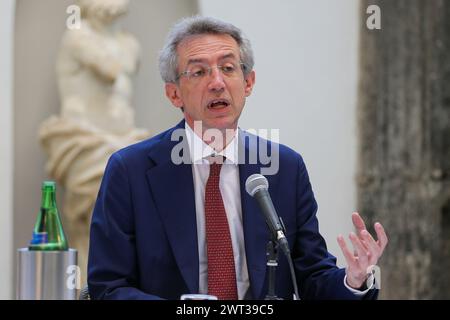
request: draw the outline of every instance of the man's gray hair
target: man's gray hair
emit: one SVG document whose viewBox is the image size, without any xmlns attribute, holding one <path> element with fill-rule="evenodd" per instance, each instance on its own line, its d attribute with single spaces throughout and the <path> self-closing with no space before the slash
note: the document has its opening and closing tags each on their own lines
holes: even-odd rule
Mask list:
<svg viewBox="0 0 450 320">
<path fill-rule="evenodd" d="M 185 39 L 192 36 L 206 34 L 226 34 L 232 36 L 239 46 L 240 52 L 240 58 L 243 65 L 244 76 L 248 75 L 252 71 L 254 64 L 254 60 L 253 53 L 250 42 L 243 34 L 241 30 L 233 25 L 214 18 L 201 16 L 197 15 L 183 19 L 176 23 L 168 35 L 164 46 L 160 52 L 159 57 L 159 69 L 162 79 L 167 83 L 176 82 L 178 74 L 178 65 L 177 46 Z"/>
</svg>

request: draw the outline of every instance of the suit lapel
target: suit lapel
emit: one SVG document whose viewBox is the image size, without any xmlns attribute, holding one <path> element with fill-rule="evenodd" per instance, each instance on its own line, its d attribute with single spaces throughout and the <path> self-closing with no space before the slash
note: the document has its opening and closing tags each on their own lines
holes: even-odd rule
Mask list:
<svg viewBox="0 0 450 320">
<path fill-rule="evenodd" d="M 183 164 L 177 165 L 172 162 L 170 156 L 174 146 L 180 142 L 170 140 L 171 130 L 159 145 L 149 156 L 156 165 L 147 172 L 147 178 L 156 207 L 162 221 L 177 264 L 182 275 L 191 293 L 197 293 L 199 286 L 199 268 L 198 245 L 195 204 L 195 198 L 193 184 L 192 168 L 190 164 Z M 174 128 L 180 128 L 184 130 L 184 120 Z M 186 143 L 185 135 L 182 143 Z M 188 151 L 188 149 L 184 148 L 182 150 Z"/>
</svg>

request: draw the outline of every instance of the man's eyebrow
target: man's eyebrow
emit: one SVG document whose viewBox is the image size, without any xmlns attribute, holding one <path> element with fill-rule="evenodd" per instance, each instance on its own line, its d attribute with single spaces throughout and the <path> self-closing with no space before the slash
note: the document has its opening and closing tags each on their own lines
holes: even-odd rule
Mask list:
<svg viewBox="0 0 450 320">
<path fill-rule="evenodd" d="M 193 64 L 196 63 L 205 63 L 206 60 L 201 58 L 192 58 L 194 59 L 189 59 L 187 63 L 187 65 Z"/>
<path fill-rule="evenodd" d="M 224 60 L 230 58 L 235 58 L 235 54 L 233 53 L 229 53 L 224 55 L 218 60 Z"/>
<path fill-rule="evenodd" d="M 193 58 L 188 60 L 187 65 L 198 63 L 206 63 L 206 59 L 202 58 Z M 230 58 L 234 58 L 236 57 L 234 53 L 228 53 L 219 58 L 219 60 L 224 60 Z"/>
</svg>

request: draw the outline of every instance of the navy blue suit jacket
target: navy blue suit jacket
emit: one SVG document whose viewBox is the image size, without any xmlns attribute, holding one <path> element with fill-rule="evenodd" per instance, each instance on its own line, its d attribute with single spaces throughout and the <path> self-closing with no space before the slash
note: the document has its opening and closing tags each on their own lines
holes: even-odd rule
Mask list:
<svg viewBox="0 0 450 320">
<path fill-rule="evenodd" d="M 198 293 L 199 283 L 199 262 L 193 178 L 191 164 L 174 164 L 171 160 L 172 149 L 180 141 L 171 141 L 173 130 L 184 128 L 184 120 L 175 127 L 147 140 L 125 148 L 113 154 L 107 165 L 94 209 L 91 226 L 88 271 L 88 284 L 91 297 L 95 299 L 177 299 L 184 293 Z M 316 215 L 317 207 L 303 160 L 297 152 L 278 144 L 279 148 L 279 172 L 275 175 L 267 176 L 274 205 L 285 224 L 294 263 L 301 299 L 359 299 L 343 285 L 345 271 L 336 267 L 334 257 L 328 253 L 324 239 L 319 233 Z M 265 248 L 269 238 L 269 232 L 255 200 L 245 192 L 245 181 L 251 174 L 260 173 L 261 163 L 245 164 L 239 164 L 243 227 L 251 297 L 255 299 L 263 299 L 267 290 L 267 284 Z M 287 260 L 280 253 L 277 274 L 276 292 L 279 297 L 291 300 L 293 291 Z M 252 148 L 248 141 L 253 138 L 268 145 L 269 151 L 275 144 L 240 131 L 241 149 L 248 156 Z M 364 298 L 375 298 L 378 292 L 372 289 Z"/>
</svg>

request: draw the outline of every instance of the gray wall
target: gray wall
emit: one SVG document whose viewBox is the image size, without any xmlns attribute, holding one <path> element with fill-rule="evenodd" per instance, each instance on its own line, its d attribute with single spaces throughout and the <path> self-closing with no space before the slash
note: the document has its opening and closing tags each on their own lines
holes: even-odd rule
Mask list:
<svg viewBox="0 0 450 320">
<path fill-rule="evenodd" d="M 65 28 L 67 6 L 75 2 L 67 0 L 18 0 L 16 10 L 15 40 L 14 125 L 14 248 L 26 246 L 29 241 L 40 203 L 40 182 L 47 177 L 45 171 L 46 156 L 39 145 L 37 135 L 39 125 L 49 116 L 59 112 L 59 108 L 55 72 L 55 60 L 60 40 Z M 132 0 L 129 13 L 119 24 L 136 36 L 142 45 L 142 60 L 139 73 L 135 82 L 135 96 L 136 122 L 138 126 L 146 128 L 155 133 L 174 124 L 181 118 L 181 114 L 167 102 L 162 90 L 163 86 L 157 71 L 156 61 L 157 53 L 170 26 L 181 17 L 197 12 L 196 1 L 158 0 Z"/>
</svg>

